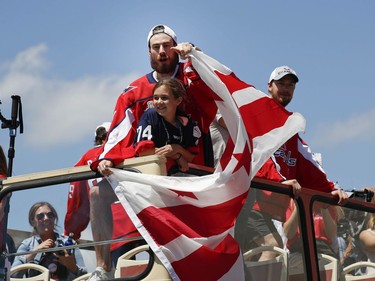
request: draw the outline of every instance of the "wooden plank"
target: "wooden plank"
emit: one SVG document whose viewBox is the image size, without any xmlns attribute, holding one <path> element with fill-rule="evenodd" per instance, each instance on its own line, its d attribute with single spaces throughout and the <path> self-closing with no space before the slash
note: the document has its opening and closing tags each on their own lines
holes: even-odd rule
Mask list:
<svg viewBox="0 0 375 281">
<path fill-rule="evenodd" d="M 86 175 L 84 174 L 92 175 L 93 179 L 95 177 L 96 173 L 91 170 L 89 166 L 85 166 L 73 167 L 54 170 L 34 173 L 30 174 L 23 175 L 10 177 L 2 181 L 3 189 L 14 184 L 43 180 L 53 179 L 58 177 L 80 175 Z M 130 169 L 134 169 L 142 173 L 161 175 L 166 175 L 166 158 L 155 155 L 151 155 L 149 156 L 137 157 L 124 160 L 121 164 L 120 164 L 115 168 Z"/>
</svg>

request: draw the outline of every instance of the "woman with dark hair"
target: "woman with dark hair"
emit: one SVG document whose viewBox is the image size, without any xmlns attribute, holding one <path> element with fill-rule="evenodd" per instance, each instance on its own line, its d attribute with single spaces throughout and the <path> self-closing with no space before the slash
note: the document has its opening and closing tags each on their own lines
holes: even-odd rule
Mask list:
<svg viewBox="0 0 375 281">
<path fill-rule="evenodd" d="M 29 223 L 32 227 L 32 232 L 33 236 L 24 240 L 18 248 L 17 253 L 42 250 L 56 247 L 64 245 L 66 240 L 71 239 L 67 237 L 59 234 L 55 231 L 58 223 L 58 216 L 54 207 L 49 202 L 37 202 L 30 208 L 28 217 Z M 16 257 L 12 266 L 27 263 L 34 263 L 42 265 L 48 268 L 51 274 L 51 278 L 58 280 L 72 280 L 81 275 L 87 273 L 82 256 L 78 248 L 73 250 L 66 250 L 55 252 L 41 252 L 18 256 Z M 24 275 L 26 273 L 21 271 L 20 275 Z"/>
</svg>

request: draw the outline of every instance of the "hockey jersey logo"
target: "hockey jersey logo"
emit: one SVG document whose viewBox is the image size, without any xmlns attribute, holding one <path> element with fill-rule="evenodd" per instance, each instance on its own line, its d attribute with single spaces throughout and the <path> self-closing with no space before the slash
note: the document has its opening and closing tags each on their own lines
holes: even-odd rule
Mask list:
<svg viewBox="0 0 375 281">
<path fill-rule="evenodd" d="M 286 163 L 287 166 L 295 166 L 297 161 L 297 159 L 292 157 L 291 155 L 292 153 L 291 151 L 287 151 L 286 146 L 284 145 L 278 149 L 274 154 L 275 157 L 278 157 L 282 159 L 284 163 Z"/>
</svg>

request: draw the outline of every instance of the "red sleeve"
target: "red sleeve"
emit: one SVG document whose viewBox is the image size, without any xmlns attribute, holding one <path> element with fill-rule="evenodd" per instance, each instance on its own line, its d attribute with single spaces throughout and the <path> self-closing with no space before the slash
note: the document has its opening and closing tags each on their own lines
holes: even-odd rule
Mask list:
<svg viewBox="0 0 375 281">
<path fill-rule="evenodd" d="M 74 166 L 76 167 L 78 166 L 82 166 L 87 165 L 86 154 L 88 153 L 85 153 Z"/>
<path fill-rule="evenodd" d="M 137 143 L 135 147 L 135 152 L 139 157 L 139 154 L 143 152 L 151 149 L 155 147 L 155 145 L 153 141 L 151 140 L 145 140 Z"/>
<path fill-rule="evenodd" d="M 197 73 L 193 67 L 190 61 L 184 64 L 183 73 L 183 81 L 186 86 L 187 84 L 187 95 L 186 112 L 190 114 L 192 119 L 198 122 L 199 126 L 203 133 L 209 133 L 209 127 L 216 115 L 217 111 L 217 106 L 214 99 L 215 94 L 213 92 L 203 81 Z"/>
<path fill-rule="evenodd" d="M 74 238 L 75 240 L 79 239 L 82 231 L 86 228 L 88 224 L 90 219 L 89 215 L 90 213 L 89 190 L 90 187 L 89 184 L 95 184 L 96 179 L 92 179 L 94 180 L 89 180 L 73 182 L 70 183 L 69 188 L 67 203 L 67 210 L 64 221 L 64 234 L 69 236 L 69 233 L 74 233 Z M 75 167 L 79 166 L 88 165 L 92 160 L 97 158 L 101 150 L 101 147 L 94 147 L 86 152 L 75 165 Z"/>
<path fill-rule="evenodd" d="M 64 222 L 64 234 L 69 236 L 69 233 L 74 233 L 73 239 L 79 239 L 82 231 L 86 228 L 89 222 L 90 218 L 89 214 L 90 214 L 89 190 L 88 186 L 87 181 L 81 181 L 77 182 L 72 182 L 69 187 L 69 191 L 67 205 L 67 211 Z"/>
<path fill-rule="evenodd" d="M 313 155 L 308 145 L 298 136 L 298 153 L 297 180 L 301 186 L 306 188 L 318 190 L 324 192 L 330 192 L 335 189 L 334 187 L 334 183 L 328 179 L 326 174 L 322 167 L 318 164 Z"/>
<path fill-rule="evenodd" d="M 195 155 L 198 155 L 200 151 L 199 147 L 199 143 L 198 142 L 198 146 L 190 146 L 186 148 L 189 152 Z"/>
<path fill-rule="evenodd" d="M 269 158 L 266 162 L 260 169 L 257 173 L 256 176 L 257 177 L 265 179 L 270 180 L 277 182 L 281 182 L 285 180 L 281 175 L 278 170 L 277 171 L 276 165 L 272 158 Z"/>
</svg>

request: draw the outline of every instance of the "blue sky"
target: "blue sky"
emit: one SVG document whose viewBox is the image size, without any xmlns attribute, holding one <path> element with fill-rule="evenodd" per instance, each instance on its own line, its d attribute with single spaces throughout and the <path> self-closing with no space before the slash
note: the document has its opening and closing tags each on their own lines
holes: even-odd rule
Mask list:
<svg viewBox="0 0 375 281">
<path fill-rule="evenodd" d="M 375 2 L 371 0 L 347 1 L 195 1 L 98 1 L 94 0 L 68 1 L 0 1 L 0 111 L 6 118 L 10 118 L 11 95 L 21 95 L 24 119 L 24 133 L 17 135 L 15 144 L 14 175 L 19 175 L 73 166 L 83 153 L 92 147 L 95 127 L 104 121 L 110 121 L 118 95 L 134 79 L 150 71 L 146 38 L 151 26 L 163 23 L 174 29 L 180 42 L 192 42 L 205 52 L 230 68 L 243 80 L 266 92 L 268 78 L 274 67 L 287 64 L 296 71 L 300 79 L 295 92 L 295 97 L 288 109 L 302 114 L 307 120 L 306 132 L 302 135 L 314 152 L 322 153 L 324 166 L 329 178 L 348 190 L 375 185 L 373 160 L 375 156 L 373 145 L 375 138 L 375 102 L 373 86 L 375 55 L 374 19 Z M 37 199 L 49 200 L 62 212 L 66 205 L 67 185 L 47 192 L 43 189 L 13 194 L 9 226 L 18 228 L 21 224 L 27 229 L 27 210 Z M 7 154 L 9 144 L 9 131 L 3 128 L 0 132 L 0 143 Z M 20 204 L 26 208 L 14 210 Z"/>
</svg>

